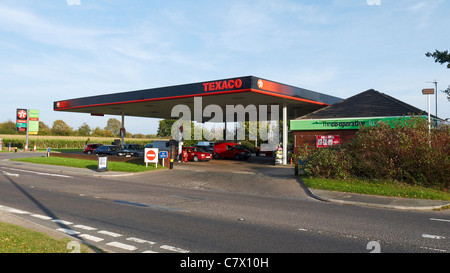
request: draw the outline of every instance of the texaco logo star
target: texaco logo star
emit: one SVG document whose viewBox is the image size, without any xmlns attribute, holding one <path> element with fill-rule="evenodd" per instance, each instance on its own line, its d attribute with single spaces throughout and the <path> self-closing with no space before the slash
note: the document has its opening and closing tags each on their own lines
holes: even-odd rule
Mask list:
<svg viewBox="0 0 450 273">
<path fill-rule="evenodd" d="M 20 110 L 18 113 L 19 120 L 20 119 L 26 119 L 27 115 L 27 112 L 23 110 Z"/>
<path fill-rule="evenodd" d="M 263 82 L 260 78 L 258 81 L 258 86 L 261 90 L 263 87 Z"/>
</svg>

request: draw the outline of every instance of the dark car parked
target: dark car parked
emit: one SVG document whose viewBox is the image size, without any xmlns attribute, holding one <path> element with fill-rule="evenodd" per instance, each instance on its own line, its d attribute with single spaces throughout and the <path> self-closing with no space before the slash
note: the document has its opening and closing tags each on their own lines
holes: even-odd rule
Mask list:
<svg viewBox="0 0 450 273">
<path fill-rule="evenodd" d="M 106 155 L 121 156 L 132 157 L 134 153 L 127 150 L 122 150 L 120 146 L 114 145 L 104 145 L 94 150 L 94 154 Z"/>
<path fill-rule="evenodd" d="M 134 156 L 139 157 L 143 157 L 144 155 L 144 148 L 143 146 L 139 144 L 132 143 L 130 144 L 125 144 L 124 146 L 124 150 L 126 150 L 132 152 Z"/>
</svg>

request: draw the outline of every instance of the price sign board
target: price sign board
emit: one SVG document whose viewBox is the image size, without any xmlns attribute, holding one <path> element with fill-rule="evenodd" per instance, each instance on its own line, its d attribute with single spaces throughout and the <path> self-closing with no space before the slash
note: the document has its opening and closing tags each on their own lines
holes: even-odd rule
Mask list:
<svg viewBox="0 0 450 273">
<path fill-rule="evenodd" d="M 340 136 L 338 135 L 317 135 L 316 138 L 316 147 L 319 148 L 327 147 L 340 144 Z"/>
<path fill-rule="evenodd" d="M 28 112 L 28 117 L 29 121 L 28 122 L 28 126 L 29 134 L 38 134 L 39 130 L 39 110 L 34 110 L 30 109 Z"/>
</svg>

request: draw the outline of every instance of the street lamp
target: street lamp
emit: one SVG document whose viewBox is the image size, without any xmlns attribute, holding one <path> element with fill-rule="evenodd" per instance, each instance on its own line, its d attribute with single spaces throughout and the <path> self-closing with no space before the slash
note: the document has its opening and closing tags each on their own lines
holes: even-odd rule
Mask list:
<svg viewBox="0 0 450 273">
<path fill-rule="evenodd" d="M 435 96 L 435 108 L 436 106 L 435 110 L 435 114 L 436 118 L 438 117 L 437 112 L 437 92 L 438 94 L 437 86 L 437 82 L 436 80 L 432 82 L 426 82 L 429 83 L 433 83 L 435 86 L 435 93 L 436 91 Z"/>
</svg>

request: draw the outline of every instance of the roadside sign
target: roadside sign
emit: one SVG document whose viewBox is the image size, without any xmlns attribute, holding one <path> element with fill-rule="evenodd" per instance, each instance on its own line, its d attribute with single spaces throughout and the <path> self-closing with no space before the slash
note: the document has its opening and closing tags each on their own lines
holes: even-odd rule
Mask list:
<svg viewBox="0 0 450 273">
<path fill-rule="evenodd" d="M 107 155 L 98 155 L 98 171 L 101 172 L 108 171 L 107 166 L 107 162 L 108 160 Z"/>
<path fill-rule="evenodd" d="M 29 134 L 38 134 L 39 130 L 39 110 L 37 110 L 29 109 L 28 114 L 29 120 L 28 122 L 28 126 Z"/>
<path fill-rule="evenodd" d="M 22 109 L 18 108 L 16 112 L 16 130 L 20 132 L 26 132 L 27 130 L 27 123 L 28 113 L 27 109 Z"/>
<path fill-rule="evenodd" d="M 158 153 L 159 149 L 157 148 L 145 148 L 144 153 L 144 161 L 146 164 L 147 167 L 148 165 L 148 163 L 155 163 L 157 168 L 158 158 Z"/>
<path fill-rule="evenodd" d="M 159 158 L 163 159 L 168 158 L 168 152 L 166 151 L 162 151 L 160 152 L 159 153 Z"/>
<path fill-rule="evenodd" d="M 168 152 L 166 151 L 163 151 L 159 152 L 159 158 L 163 159 L 162 160 L 162 165 L 165 166 L 164 162 L 165 158 L 168 158 Z"/>
<path fill-rule="evenodd" d="M 422 92 L 423 95 L 429 95 L 434 94 L 434 89 L 423 89 Z"/>
</svg>

